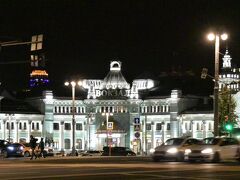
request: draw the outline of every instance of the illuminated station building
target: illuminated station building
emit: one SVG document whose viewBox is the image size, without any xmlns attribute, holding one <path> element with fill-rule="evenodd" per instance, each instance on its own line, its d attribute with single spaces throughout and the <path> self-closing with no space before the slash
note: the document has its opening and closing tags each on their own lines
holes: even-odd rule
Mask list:
<svg viewBox="0 0 240 180">
<path fill-rule="evenodd" d="M 164 141 L 172 137 L 189 136 L 200 139 L 213 136 L 214 123 L 213 120 L 212 99 L 208 97 L 189 95 L 183 95 L 181 90 L 174 89 L 170 90 L 168 95 L 157 95 L 152 96 L 146 93 L 152 91 L 156 88 L 156 81 L 149 79 L 135 79 L 130 85 L 126 80 L 121 72 L 122 63 L 118 61 L 112 61 L 110 64 L 110 71 L 104 79 L 83 79 L 81 88 L 76 87 L 76 91 L 83 89 L 87 92 L 85 97 L 76 97 L 73 105 L 73 101 L 71 97 L 60 97 L 54 96 L 54 91 L 44 91 L 43 96 L 24 100 L 38 111 L 34 113 L 24 112 L 7 113 L 2 111 L 0 115 L 0 139 L 9 139 L 14 142 L 19 141 L 29 141 L 30 133 L 38 138 L 44 137 L 47 144 L 54 147 L 57 150 L 71 151 L 73 143 L 72 120 L 73 116 L 72 109 L 75 108 L 75 146 L 77 150 L 86 150 L 90 149 L 99 150 L 108 145 L 115 146 L 124 146 L 129 147 L 139 154 L 146 152 L 159 145 Z M 70 93 L 72 88 L 68 87 Z"/>
</svg>

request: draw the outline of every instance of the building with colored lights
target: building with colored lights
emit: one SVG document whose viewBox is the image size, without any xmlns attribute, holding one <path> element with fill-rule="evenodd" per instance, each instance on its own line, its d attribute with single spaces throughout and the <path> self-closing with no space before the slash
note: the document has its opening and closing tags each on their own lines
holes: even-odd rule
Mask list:
<svg viewBox="0 0 240 180">
<path fill-rule="evenodd" d="M 130 85 L 121 73 L 122 64 L 118 61 L 112 61 L 110 64 L 110 71 L 104 79 L 83 79 L 81 88 L 85 90 L 86 96 L 82 98 L 76 96 L 74 106 L 72 97 L 59 97 L 55 96 L 53 91 L 44 91 L 42 97 L 38 97 L 25 99 L 24 104 L 12 110 L 2 107 L 0 115 L 0 139 L 8 139 L 15 142 L 29 141 L 30 134 L 38 138 L 44 137 L 47 145 L 52 146 L 57 150 L 71 151 L 74 142 L 77 150 L 85 150 L 89 149 L 102 150 L 103 146 L 124 146 L 129 147 L 139 154 L 146 152 L 159 145 L 168 138 L 184 136 L 190 136 L 200 139 L 213 136 L 214 124 L 213 119 L 212 100 L 210 96 L 206 97 L 191 95 L 184 95 L 180 89 L 170 89 L 168 95 L 161 96 L 161 92 L 157 95 L 151 95 L 150 91 L 154 92 L 157 85 L 156 81 L 152 79 L 134 79 Z M 72 141 L 73 137 L 72 128 L 73 109 L 75 118 L 75 142 Z M 240 95 L 237 84 L 236 93 L 232 95 L 237 99 Z M 239 102 L 236 111 L 239 116 Z M 233 77 L 239 79 L 239 75 L 234 74 Z M 2 104 L 7 104 L 2 98 Z M 224 75 L 219 76 L 224 79 Z M 81 89 L 76 88 L 76 91 Z"/>
</svg>

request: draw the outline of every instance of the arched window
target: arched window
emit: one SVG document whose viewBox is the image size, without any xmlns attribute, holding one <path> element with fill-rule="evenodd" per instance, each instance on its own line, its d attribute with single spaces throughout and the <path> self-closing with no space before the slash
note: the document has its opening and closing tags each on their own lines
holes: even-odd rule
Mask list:
<svg viewBox="0 0 240 180">
<path fill-rule="evenodd" d="M 27 128 L 27 124 L 28 123 L 24 122 L 24 128 L 22 129 L 26 130 Z"/>
<path fill-rule="evenodd" d="M 70 149 L 70 139 L 64 139 L 65 150 L 66 149 Z"/>
<path fill-rule="evenodd" d="M 39 123 L 36 123 L 36 129 L 39 130 L 40 128 L 39 127 Z"/>
</svg>

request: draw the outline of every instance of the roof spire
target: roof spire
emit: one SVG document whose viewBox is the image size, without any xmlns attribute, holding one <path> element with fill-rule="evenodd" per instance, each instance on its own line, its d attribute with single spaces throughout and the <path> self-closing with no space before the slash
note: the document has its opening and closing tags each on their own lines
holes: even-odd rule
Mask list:
<svg viewBox="0 0 240 180">
<path fill-rule="evenodd" d="M 230 55 L 228 54 L 228 50 L 226 47 L 226 51 L 224 57 L 222 58 L 223 62 L 223 68 L 231 68 L 231 59 L 232 59 Z"/>
</svg>

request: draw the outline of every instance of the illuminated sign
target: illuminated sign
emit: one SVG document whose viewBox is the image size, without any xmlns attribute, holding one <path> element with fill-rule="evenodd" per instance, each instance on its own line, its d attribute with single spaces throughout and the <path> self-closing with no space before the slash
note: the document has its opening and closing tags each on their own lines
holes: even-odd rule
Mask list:
<svg viewBox="0 0 240 180">
<path fill-rule="evenodd" d="M 130 92 L 130 90 L 120 89 L 110 89 L 106 90 L 96 90 L 96 96 L 98 97 L 103 96 L 114 97 L 129 96 Z"/>
<path fill-rule="evenodd" d="M 34 76 L 48 76 L 47 72 L 44 70 L 33 70 L 31 74 L 29 75 Z"/>
</svg>

